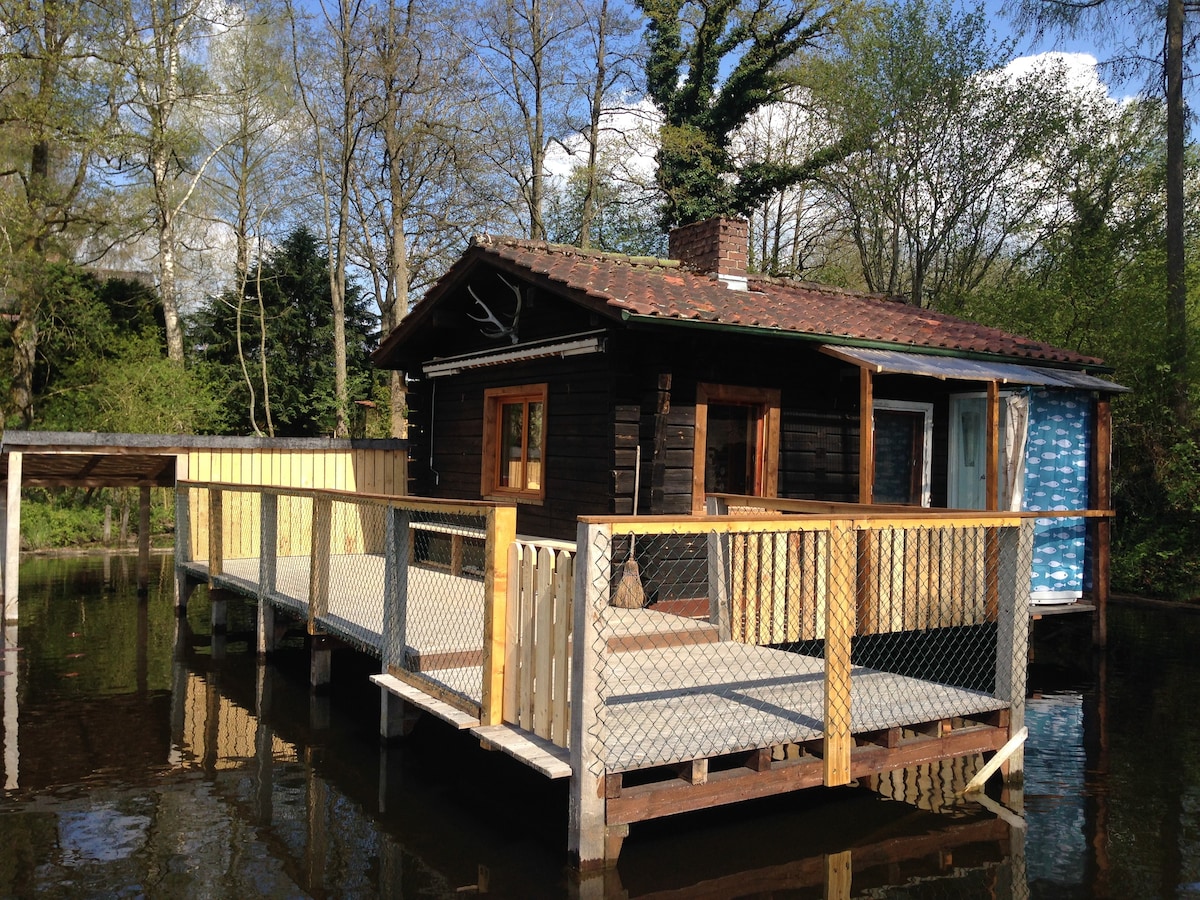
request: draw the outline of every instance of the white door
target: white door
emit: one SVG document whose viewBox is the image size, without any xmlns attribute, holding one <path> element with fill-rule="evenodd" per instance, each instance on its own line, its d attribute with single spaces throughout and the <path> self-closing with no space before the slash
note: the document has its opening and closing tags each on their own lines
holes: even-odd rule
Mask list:
<svg viewBox="0 0 1200 900">
<path fill-rule="evenodd" d="M 948 480 L 948 504 L 951 508 L 968 509 L 986 509 L 987 447 L 987 394 L 972 393 L 951 396 L 949 405 Z M 1006 398 L 1002 394 L 1000 405 L 998 473 L 1005 473 L 1006 457 L 1004 436 L 1007 416 Z M 1005 479 L 1000 477 L 1000 509 L 1009 508 L 1004 485 Z"/>
</svg>

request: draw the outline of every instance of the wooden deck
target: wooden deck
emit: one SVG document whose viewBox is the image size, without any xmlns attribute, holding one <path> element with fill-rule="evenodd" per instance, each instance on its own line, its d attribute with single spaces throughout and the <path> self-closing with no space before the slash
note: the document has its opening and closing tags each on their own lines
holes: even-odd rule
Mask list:
<svg viewBox="0 0 1200 900">
<path fill-rule="evenodd" d="M 328 681 L 330 635 L 381 659 L 381 735 L 404 734 L 414 709 L 426 711 L 546 776 L 571 781 L 569 848 L 584 869 L 617 857 L 629 823 L 818 785 L 837 786 L 905 766 L 998 751 L 1022 725 L 1032 525 L 1016 517 L 988 513 L 944 523 L 917 517 L 826 518 L 815 516 L 581 519 L 575 549 L 517 536 L 512 506 L 192 482 L 177 498 L 177 564 L 182 575 L 258 600 L 258 649 L 268 653 L 278 610 L 302 618 L 313 639 L 313 685 Z M 611 605 L 620 568 L 612 548 L 627 536 L 637 540 L 643 579 L 668 601 L 691 597 L 688 616 L 673 608 L 618 609 Z M 467 569 L 464 549 L 440 548 L 435 560 L 414 536 L 445 533 L 484 542 Z M 190 556 L 189 522 L 197 506 L 208 509 L 208 552 Z M 921 577 L 900 577 L 909 567 L 883 551 L 901 541 L 922 551 L 914 565 Z M 943 671 L 986 692 L 931 680 L 925 671 Z"/>
<path fill-rule="evenodd" d="M 791 652 L 716 639 L 716 630 L 706 622 L 651 609 L 606 609 L 601 620 L 609 651 L 603 679 L 611 692 L 604 705 L 605 767 L 611 772 L 623 772 L 758 749 L 817 741 L 823 736 L 823 659 Z M 479 580 L 421 566 L 411 566 L 406 655 L 433 685 L 480 702 L 482 681 L 483 601 Z M 855 666 L 851 672 L 852 733 L 867 734 L 955 718 L 970 718 L 1003 709 L 1007 705 L 987 694 Z M 322 625 L 377 657 L 381 656 L 383 594 L 356 593 L 355 586 L 383 585 L 383 557 L 364 554 L 332 557 L 328 611 Z M 382 688 L 458 728 L 470 730 L 483 740 L 553 779 L 571 774 L 567 751 L 511 725 L 481 727 L 478 719 L 412 684 L 386 674 L 371 679 Z M 276 589 L 264 598 L 278 608 L 307 617 L 310 564 L 308 557 L 288 557 L 277 560 Z M 213 585 L 256 598 L 259 559 L 224 560 L 224 572 L 213 579 Z M 184 567 L 195 577 L 208 578 L 205 563 L 189 563 Z"/>
</svg>

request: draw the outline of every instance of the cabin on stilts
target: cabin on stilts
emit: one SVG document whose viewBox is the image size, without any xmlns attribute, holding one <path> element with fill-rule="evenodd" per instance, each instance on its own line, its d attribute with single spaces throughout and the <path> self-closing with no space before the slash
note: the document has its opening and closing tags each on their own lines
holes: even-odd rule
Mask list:
<svg viewBox="0 0 1200 900">
<path fill-rule="evenodd" d="M 671 259 L 636 258 L 526 240 L 480 237 L 382 344 L 374 361 L 408 373 L 414 494 L 516 502 L 522 532 L 571 539 L 579 515 L 682 515 L 702 513 L 709 494 L 729 494 L 871 506 L 1045 513 L 1036 520 L 1030 602 L 1040 609 L 1075 604 L 1102 607 L 1108 592 L 1111 428 L 1110 398 L 1125 389 L 1111 381 L 1103 361 L 886 297 L 747 274 L 748 235 L 746 221 L 713 218 L 672 232 Z"/>
<path fill-rule="evenodd" d="M 1028 619 L 1055 609 L 1096 610 L 1096 639 L 1102 642 L 1109 565 L 1111 398 L 1122 390 L 1100 360 L 885 297 L 747 273 L 747 223 L 717 218 L 672 232 L 671 259 L 640 258 L 519 239 L 479 237 L 379 347 L 376 364 L 407 372 L 412 485 L 419 496 L 515 506 L 513 531 L 576 543 L 570 625 L 543 600 L 564 592 L 553 555 L 527 566 L 524 548 L 505 566 L 467 529 L 424 532 L 456 553 L 476 542 L 480 571 L 507 574 L 507 671 L 484 676 L 480 721 L 506 724 L 569 752 L 572 793 L 572 849 L 583 866 L 614 858 L 630 822 L 813 784 L 831 785 L 929 759 L 996 751 L 1021 731 Z M 421 666 L 403 654 L 384 664 L 397 692 L 410 691 Z M 544 641 L 553 659 L 537 662 L 532 644 Z"/>
</svg>

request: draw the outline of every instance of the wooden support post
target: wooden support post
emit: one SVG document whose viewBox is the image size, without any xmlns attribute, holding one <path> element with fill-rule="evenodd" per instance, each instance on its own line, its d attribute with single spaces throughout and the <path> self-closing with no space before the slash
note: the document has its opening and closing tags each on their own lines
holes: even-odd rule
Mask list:
<svg viewBox="0 0 1200 900">
<path fill-rule="evenodd" d="M 413 549 L 411 534 L 411 512 L 406 509 L 389 506 L 385 511 L 385 540 L 384 547 L 385 567 L 384 598 L 381 649 L 383 674 L 402 669 L 405 663 L 407 628 L 408 575 Z M 380 737 L 384 740 L 407 736 L 414 726 L 419 713 L 385 688 L 381 688 Z"/>
<path fill-rule="evenodd" d="M 852 747 L 850 698 L 851 690 L 851 639 L 855 630 L 856 562 L 857 540 L 853 524 L 845 519 L 830 522 L 827 589 L 825 644 L 824 713 L 824 783 L 828 786 L 846 785 L 850 782 L 850 760 Z"/>
<path fill-rule="evenodd" d="M 1110 590 L 1111 568 L 1111 518 L 1092 519 L 1092 545 L 1091 549 L 1092 571 L 1092 596 L 1096 607 L 1093 624 L 1093 644 L 1099 648 L 1107 645 L 1107 606 Z M 1112 420 L 1111 405 L 1108 397 L 1100 397 L 1095 406 L 1091 487 L 1092 497 L 1090 504 L 1093 509 L 1112 510 Z"/>
<path fill-rule="evenodd" d="M 389 506 L 385 512 L 385 546 L 384 597 L 381 650 L 384 673 L 403 667 L 405 662 L 408 589 L 408 577 L 413 546 L 410 536 L 411 513 L 406 509 Z"/>
<path fill-rule="evenodd" d="M 708 592 L 710 609 L 709 622 L 716 627 L 720 641 L 732 641 L 729 552 L 730 538 L 728 534 L 719 534 L 711 532 L 707 535 Z M 722 499 L 708 497 L 706 509 L 708 515 L 726 515 L 729 507 Z"/>
<path fill-rule="evenodd" d="M 486 558 L 484 580 L 485 609 L 484 614 L 483 677 L 480 725 L 497 725 L 502 723 L 505 667 L 505 647 L 507 631 L 508 565 L 509 549 L 516 538 L 516 510 L 514 506 L 489 508 L 487 516 Z"/>
<path fill-rule="evenodd" d="M 1033 520 L 1025 519 L 1020 526 L 999 529 L 997 563 L 998 598 L 996 696 L 1010 704 L 1009 734 L 1014 735 L 1023 729 L 1027 672 L 1029 625 L 1029 596 L 1034 524 Z M 1018 750 L 1008 759 L 1006 775 L 1010 781 L 1019 782 L 1023 777 L 1023 750 Z"/>
<path fill-rule="evenodd" d="M 141 485 L 139 491 L 138 559 L 137 572 L 137 590 L 140 595 L 148 592 L 150 560 L 150 517 L 151 489 L 149 485 Z"/>
<path fill-rule="evenodd" d="M 256 632 L 256 650 L 258 658 L 264 658 L 276 650 L 276 621 L 275 608 L 265 596 L 260 594 L 257 601 Z"/>
<path fill-rule="evenodd" d="M 209 504 L 208 543 L 208 570 L 210 586 L 215 577 L 223 573 L 223 551 L 224 547 L 223 528 L 223 491 L 218 488 L 210 488 L 208 492 Z"/>
<path fill-rule="evenodd" d="M 3 579 L 3 589 L 4 605 L 3 624 L 18 622 L 19 557 L 20 551 L 20 534 L 21 512 L 20 508 L 23 454 L 18 451 L 8 451 L 7 487 L 4 514 L 4 529 L 5 541 Z"/>
<path fill-rule="evenodd" d="M 278 494 L 263 491 L 260 495 L 260 537 L 259 560 L 259 596 L 268 596 L 276 591 L 278 548 Z"/>
<path fill-rule="evenodd" d="M 264 492 L 260 494 L 260 535 L 257 616 L 257 654 L 261 659 L 276 649 L 275 609 L 270 598 L 276 591 L 277 563 L 278 500 L 277 494 Z"/>
<path fill-rule="evenodd" d="M 608 861 L 605 780 L 603 746 L 598 739 L 600 695 L 597 655 L 605 651 L 600 628 L 601 616 L 609 601 L 612 537 L 610 526 L 581 524 L 577 531 L 577 541 L 571 682 L 571 715 L 569 744 L 572 771 L 570 789 L 568 848 L 581 870 L 600 868 Z"/>
<path fill-rule="evenodd" d="M 869 368 L 860 368 L 860 429 L 859 452 L 859 504 L 873 504 L 874 454 L 873 373 Z"/>
<path fill-rule="evenodd" d="M 323 634 L 312 634 L 310 642 L 310 686 L 315 689 L 327 685 L 331 679 L 331 644 L 328 636 Z"/>
<path fill-rule="evenodd" d="M 313 635 L 319 634 L 318 622 L 328 614 L 331 544 L 332 502 L 331 498 L 318 496 L 313 498 L 312 511 L 310 565 L 310 573 L 308 607 L 308 634 Z"/>
<path fill-rule="evenodd" d="M 999 434 L 1000 412 L 1000 394 L 998 382 L 993 380 L 987 383 L 987 414 L 985 430 L 987 452 L 985 474 L 985 510 L 995 511 L 1000 509 L 1000 470 L 999 466 L 1000 454 L 1000 438 Z"/>
</svg>

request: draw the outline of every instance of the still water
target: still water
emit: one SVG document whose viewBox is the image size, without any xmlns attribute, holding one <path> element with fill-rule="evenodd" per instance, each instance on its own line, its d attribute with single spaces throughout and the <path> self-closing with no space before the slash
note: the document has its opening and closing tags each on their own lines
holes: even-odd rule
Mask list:
<svg viewBox="0 0 1200 900">
<path fill-rule="evenodd" d="M 1121 605 L 1110 616 L 1111 647 L 1098 658 L 1089 652 L 1088 623 L 1062 618 L 1037 622 L 1031 667 L 1026 791 L 977 804 L 953 800 L 964 767 L 952 765 L 899 774 L 878 789 L 818 791 L 634 826 L 615 872 L 579 884 L 565 866 L 566 782 L 551 783 L 500 754 L 487 752 L 435 721 L 423 721 L 405 742 L 383 749 L 376 738 L 378 695 L 366 680 L 376 663 L 346 650 L 334 654 L 334 682 L 328 694 L 310 694 L 302 634 L 287 638 L 269 666 L 254 660 L 252 606 L 231 603 L 227 634 L 211 635 L 207 594 L 198 588 L 182 621 L 173 614 L 171 558 L 156 560 L 157 584 L 139 601 L 132 557 L 22 560 L 21 625 L 7 630 L 0 668 L 4 731 L 0 779 L 0 897 L 448 897 L 482 893 L 505 897 L 828 897 L 949 898 L 1200 897 L 1200 613 Z M 828 875 L 847 861 L 853 876 L 848 882 Z"/>
</svg>

